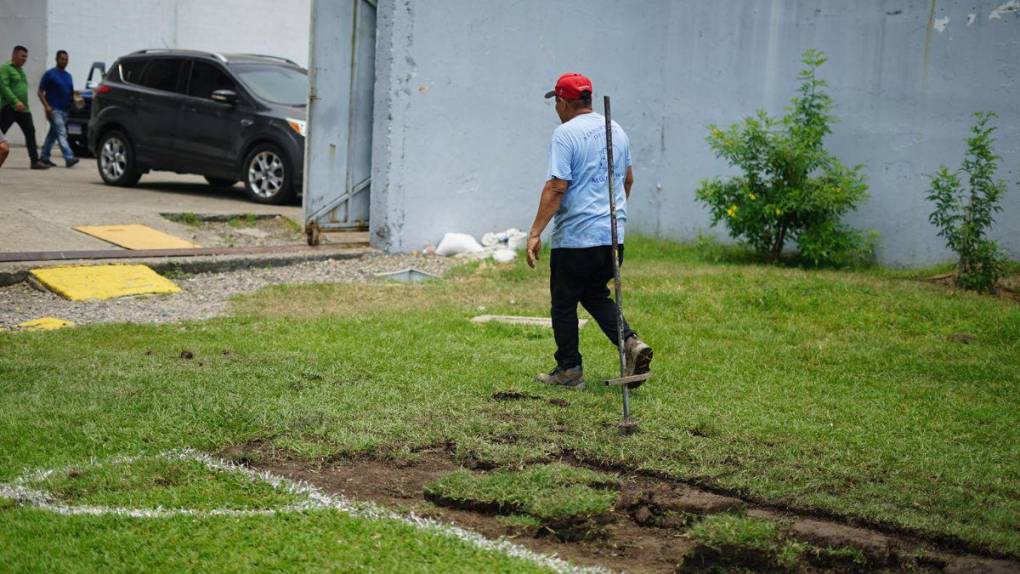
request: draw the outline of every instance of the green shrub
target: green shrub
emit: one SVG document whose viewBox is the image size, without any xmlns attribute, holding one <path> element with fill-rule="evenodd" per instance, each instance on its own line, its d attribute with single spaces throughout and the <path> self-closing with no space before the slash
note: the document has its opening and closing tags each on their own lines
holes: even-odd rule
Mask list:
<svg viewBox="0 0 1020 574">
<path fill-rule="evenodd" d="M 724 221 L 731 236 L 748 244 L 770 263 L 778 260 L 787 241 L 796 241 L 801 257 L 812 263 L 845 265 L 864 262 L 873 258 L 875 237 L 840 223 L 841 219 L 867 197 L 867 186 L 861 173 L 862 166 L 846 167 L 823 147 L 823 139 L 830 131 L 832 100 L 823 90 L 827 83 L 817 77 L 817 70 L 827 59 L 818 50 L 808 50 L 803 55 L 804 69 L 797 78 L 802 82 L 798 93 L 782 118 L 772 118 L 763 110 L 724 130 L 712 124 L 707 140 L 714 153 L 742 171 L 742 175 L 726 179 L 718 178 L 703 180 L 696 193 L 697 199 L 709 208 L 713 226 Z"/>
<path fill-rule="evenodd" d="M 976 122 L 967 141 L 968 148 L 960 169 L 952 172 L 943 164 L 931 178 L 931 186 L 927 198 L 936 205 L 928 220 L 939 229 L 939 236 L 945 239 L 949 248 L 958 254 L 958 273 L 956 281 L 960 287 L 981 291 L 991 291 L 1005 272 L 1006 257 L 997 244 L 985 236 L 994 221 L 994 214 L 1002 210 L 998 202 L 1006 190 L 1005 181 L 994 179 L 1000 158 L 991 150 L 994 143 L 992 134 L 996 128 L 988 125 L 997 114 L 979 112 L 974 114 Z M 961 175 L 966 175 L 967 189 L 963 188 Z"/>
</svg>

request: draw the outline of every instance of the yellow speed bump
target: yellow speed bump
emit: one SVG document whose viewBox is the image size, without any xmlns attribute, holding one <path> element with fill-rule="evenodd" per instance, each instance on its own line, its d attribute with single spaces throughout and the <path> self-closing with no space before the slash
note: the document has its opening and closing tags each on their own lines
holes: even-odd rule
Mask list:
<svg viewBox="0 0 1020 574">
<path fill-rule="evenodd" d="M 129 224 L 125 225 L 79 226 L 73 229 L 122 247 L 133 250 L 170 249 L 178 249 L 197 248 L 199 245 L 144 225 L 136 224 Z"/>
<path fill-rule="evenodd" d="M 45 331 L 54 330 L 66 327 L 71 327 L 75 325 L 73 322 L 53 317 L 43 317 L 41 318 L 32 320 L 21 323 L 17 325 L 18 329 L 26 331 Z"/>
<path fill-rule="evenodd" d="M 66 266 L 35 269 L 31 271 L 31 275 L 50 290 L 70 300 L 107 299 L 138 294 L 167 294 L 181 292 L 180 288 L 145 265 L 95 265 L 93 266 Z"/>
</svg>

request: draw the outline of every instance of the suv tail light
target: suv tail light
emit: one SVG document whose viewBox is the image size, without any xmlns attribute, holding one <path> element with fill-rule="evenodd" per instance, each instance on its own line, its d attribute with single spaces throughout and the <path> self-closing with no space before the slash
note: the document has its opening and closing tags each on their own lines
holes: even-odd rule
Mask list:
<svg viewBox="0 0 1020 574">
<path fill-rule="evenodd" d="M 97 88 L 96 93 L 99 94 L 104 94 L 108 93 L 112 91 L 111 87 L 105 84 L 102 84 Z"/>
</svg>

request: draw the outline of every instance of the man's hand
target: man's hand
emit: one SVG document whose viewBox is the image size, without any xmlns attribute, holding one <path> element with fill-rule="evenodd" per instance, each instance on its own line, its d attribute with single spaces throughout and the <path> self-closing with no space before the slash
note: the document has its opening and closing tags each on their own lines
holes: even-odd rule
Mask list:
<svg viewBox="0 0 1020 574">
<path fill-rule="evenodd" d="M 51 107 L 46 107 L 45 110 L 45 114 L 48 120 L 52 121 L 53 117 L 53 111 Z"/>
<path fill-rule="evenodd" d="M 24 112 L 28 109 L 27 108 L 23 103 L 19 101 L 20 102 L 16 102 L 14 107 L 16 111 L 20 112 Z"/>
<path fill-rule="evenodd" d="M 539 235 L 533 235 L 528 237 L 526 253 L 528 265 L 532 268 L 536 268 L 536 263 L 539 259 L 539 255 L 541 248 L 541 240 Z"/>
<path fill-rule="evenodd" d="M 535 268 L 541 248 L 541 234 L 549 222 L 554 216 L 561 204 L 563 196 L 567 190 L 570 182 L 553 177 L 546 182 L 543 189 L 537 214 L 530 230 L 526 249 L 528 263 L 531 268 Z"/>
</svg>

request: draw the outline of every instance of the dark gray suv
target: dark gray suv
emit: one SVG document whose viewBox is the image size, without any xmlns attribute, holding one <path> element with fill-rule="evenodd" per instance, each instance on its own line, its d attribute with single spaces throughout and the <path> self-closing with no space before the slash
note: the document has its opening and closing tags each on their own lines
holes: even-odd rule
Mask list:
<svg viewBox="0 0 1020 574">
<path fill-rule="evenodd" d="M 96 156 L 100 175 L 107 184 L 132 187 L 147 171 L 160 170 L 202 175 L 214 186 L 230 186 L 242 180 L 250 198 L 259 203 L 285 203 L 301 191 L 308 91 L 307 72 L 292 61 L 268 56 L 247 54 L 219 54 L 181 50 L 143 50 L 123 57 L 115 62 L 94 94 L 88 130 L 89 147 Z"/>
</svg>

